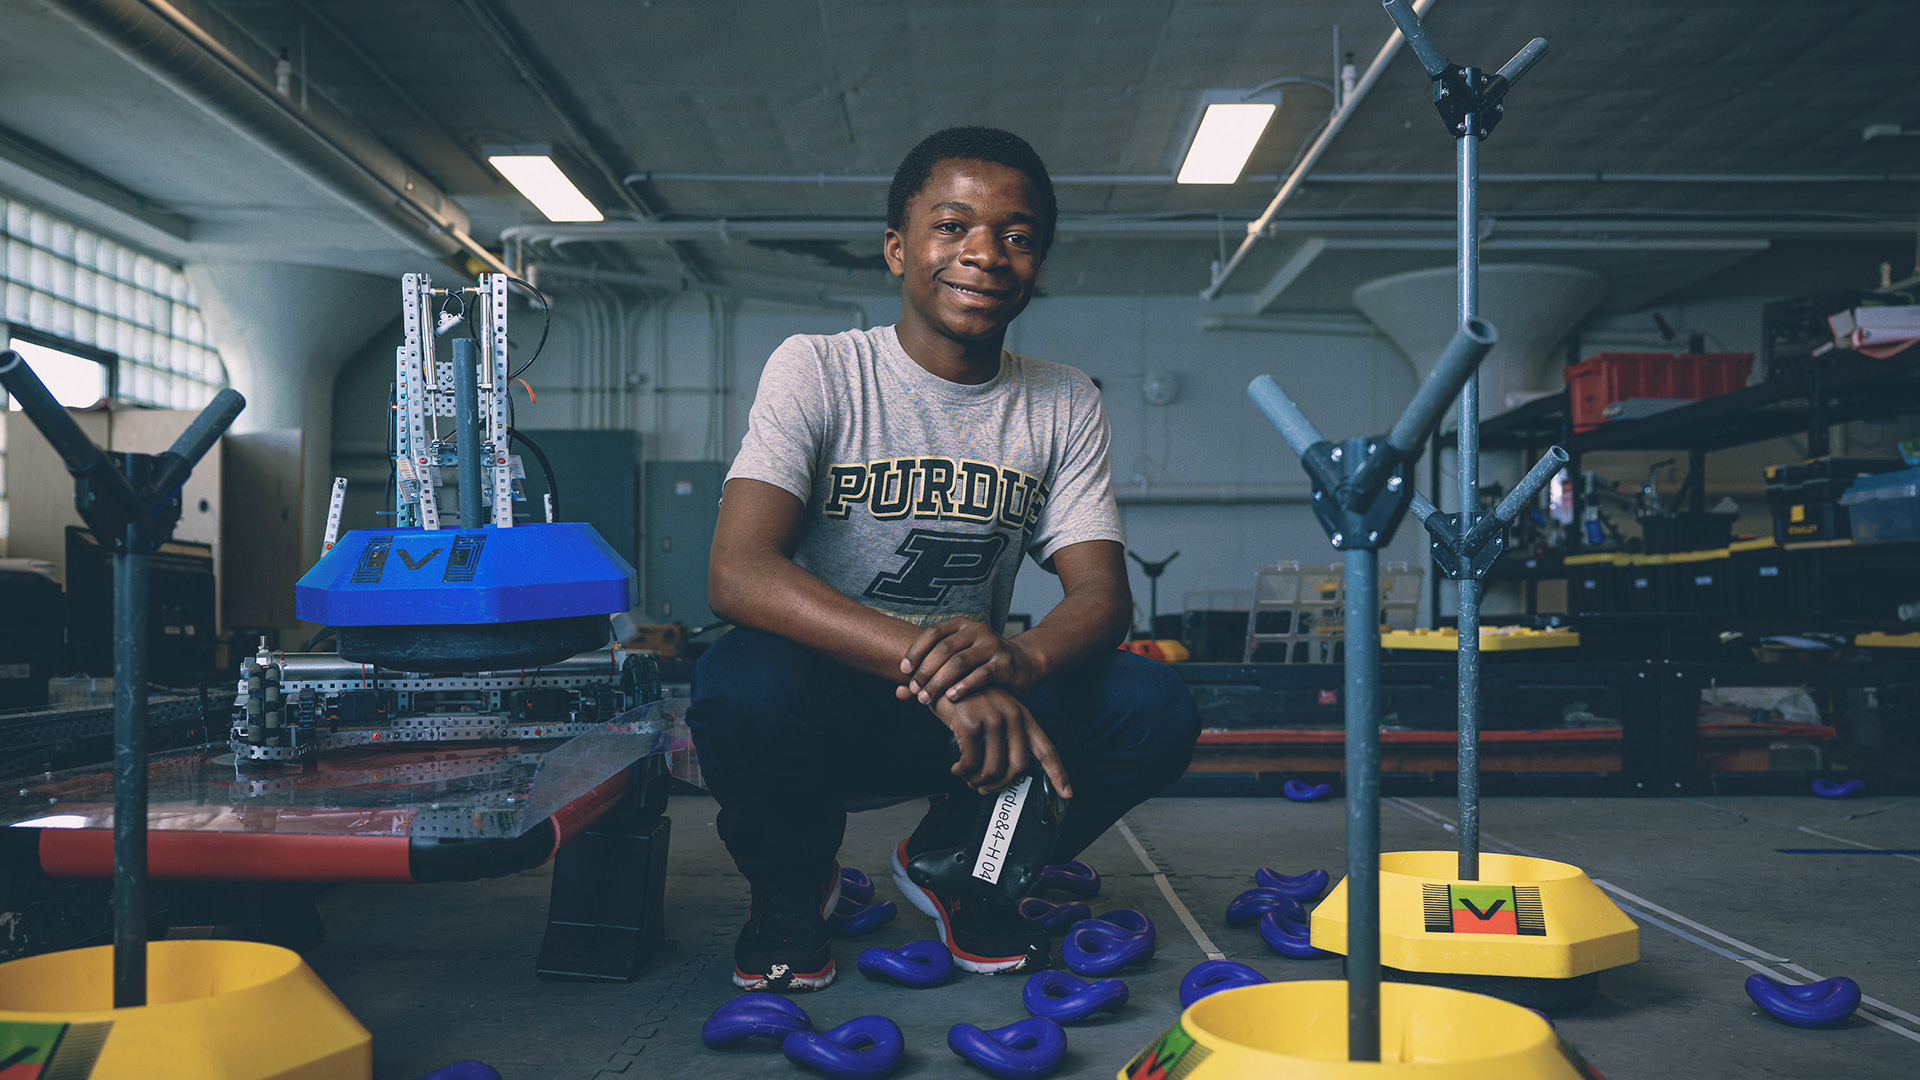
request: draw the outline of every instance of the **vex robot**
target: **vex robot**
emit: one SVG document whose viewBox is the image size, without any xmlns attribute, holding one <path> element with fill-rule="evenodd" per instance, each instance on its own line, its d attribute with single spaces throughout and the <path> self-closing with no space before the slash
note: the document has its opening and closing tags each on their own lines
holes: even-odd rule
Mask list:
<svg viewBox="0 0 1920 1080">
<path fill-rule="evenodd" d="M 300 762 L 324 749 L 429 743 L 551 739 L 579 735 L 661 696 L 654 658 L 609 647 L 608 617 L 637 603 L 635 571 L 585 523 L 555 522 L 551 493 L 537 522 L 515 521 L 524 471 L 509 443 L 533 444 L 513 429 L 507 330 L 508 275 L 483 275 L 476 287 L 436 289 L 426 275 L 413 274 L 402 281 L 404 342 L 397 351 L 390 417 L 394 526 L 337 534 L 345 480 L 335 482 L 324 555 L 296 585 L 296 614 L 333 630 L 339 653 L 276 653 L 263 646 L 243 662 L 230 744 L 238 762 Z M 443 477 L 457 477 L 457 509 L 443 509 Z"/>
</svg>

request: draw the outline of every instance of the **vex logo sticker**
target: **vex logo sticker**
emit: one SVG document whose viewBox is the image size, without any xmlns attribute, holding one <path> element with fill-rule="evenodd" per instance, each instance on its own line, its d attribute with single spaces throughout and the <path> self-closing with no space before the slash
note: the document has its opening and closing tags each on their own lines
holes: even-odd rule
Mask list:
<svg viewBox="0 0 1920 1080">
<path fill-rule="evenodd" d="M 1538 886 L 1513 886 L 1470 884 L 1455 885 L 1423 883 L 1424 929 L 1429 933 L 1459 933 L 1545 936 L 1544 914 Z"/>
<path fill-rule="evenodd" d="M 409 571 L 417 571 L 434 559 L 443 549 L 437 547 L 430 550 L 425 554 L 416 558 L 404 549 L 397 550 L 397 553 Z"/>
</svg>

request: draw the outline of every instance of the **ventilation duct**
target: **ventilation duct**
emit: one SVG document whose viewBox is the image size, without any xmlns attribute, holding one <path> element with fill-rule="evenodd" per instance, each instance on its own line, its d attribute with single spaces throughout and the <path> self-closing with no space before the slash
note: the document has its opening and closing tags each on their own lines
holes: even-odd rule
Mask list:
<svg viewBox="0 0 1920 1080">
<path fill-rule="evenodd" d="M 1496 326 L 1500 338 L 1479 369 L 1481 414 L 1490 416 L 1509 408 L 1509 396 L 1554 390 L 1562 386 L 1557 364 L 1549 365 L 1565 336 L 1605 297 L 1610 285 L 1602 275 L 1582 268 L 1555 265 L 1499 264 L 1479 268 L 1479 315 Z M 1387 276 L 1359 286 L 1352 295 L 1352 303 L 1410 359 L 1417 381 L 1424 379 L 1458 324 L 1457 269 L 1447 266 Z"/>
</svg>

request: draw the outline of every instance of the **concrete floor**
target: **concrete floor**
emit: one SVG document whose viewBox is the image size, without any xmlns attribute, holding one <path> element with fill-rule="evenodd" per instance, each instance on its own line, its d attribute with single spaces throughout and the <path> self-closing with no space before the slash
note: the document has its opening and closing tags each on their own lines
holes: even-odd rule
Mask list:
<svg viewBox="0 0 1920 1080">
<path fill-rule="evenodd" d="M 1496 799 L 1483 806 L 1486 851 L 1518 851 L 1573 862 L 1607 885 L 1642 928 L 1641 962 L 1603 974 L 1598 1001 L 1557 1021 L 1561 1035 L 1608 1078 L 1920 1077 L 1920 933 L 1915 933 L 1920 857 L 1869 852 L 1920 847 L 1920 800 L 1865 798 L 1839 803 L 1801 796 L 1668 800 Z M 746 894 L 713 830 L 714 804 L 701 796 L 674 798 L 667 928 L 675 942 L 631 985 L 546 982 L 532 974 L 547 905 L 547 869 L 474 884 L 338 887 L 320 898 L 330 937 L 308 954 L 312 966 L 373 1033 L 376 1077 L 408 1080 L 460 1059 L 486 1060 L 508 1080 L 690 1075 L 803 1076 L 770 1042 L 712 1052 L 697 1037 L 706 1015 L 735 992 L 729 981 L 732 942 L 746 911 Z M 1124 822 L 1216 947 L 1277 979 L 1338 978 L 1339 960 L 1289 961 L 1268 953 L 1253 927 L 1228 927 L 1223 912 L 1259 864 L 1288 872 L 1341 865 L 1344 807 L 1337 801 L 1305 805 L 1274 799 L 1155 799 Z M 965 975 L 923 992 L 867 981 L 852 963 L 860 948 L 930 937 L 931 923 L 898 899 L 885 872 L 887 853 L 918 817 L 918 803 L 853 816 L 841 862 L 866 869 L 902 912 L 891 926 L 835 945 L 840 977 L 826 992 L 796 998 L 822 1029 L 871 1012 L 891 1016 L 904 1030 L 908 1056 L 893 1076 L 981 1076 L 945 1048 L 946 1028 L 962 1019 L 988 1028 L 1022 1018 L 1021 979 Z M 1085 855 L 1107 882 L 1094 910 L 1143 909 L 1160 929 L 1157 956 L 1122 973 L 1133 993 L 1122 1013 L 1072 1026 L 1062 1076 L 1109 1076 L 1178 1016 L 1177 982 L 1203 955 L 1137 853 L 1116 828 Z M 1835 1030 L 1797 1030 L 1760 1015 L 1741 989 L 1752 965 L 1791 976 L 1782 960 L 1823 977 L 1845 973 L 1886 1008 L 1871 1008 Z M 1449 800 L 1389 799 L 1382 812 L 1384 849 L 1450 849 Z M 1845 848 L 1862 854 L 1783 855 L 1778 848 Z"/>
</svg>

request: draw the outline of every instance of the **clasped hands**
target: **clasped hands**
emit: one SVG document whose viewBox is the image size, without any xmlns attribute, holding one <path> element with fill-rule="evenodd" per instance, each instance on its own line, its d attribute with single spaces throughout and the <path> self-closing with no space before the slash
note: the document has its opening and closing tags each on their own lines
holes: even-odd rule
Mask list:
<svg viewBox="0 0 1920 1080">
<path fill-rule="evenodd" d="M 951 771 L 979 793 L 990 793 L 1014 781 L 1037 760 L 1063 799 L 1072 795 L 1064 767 L 1052 743 L 1017 696 L 1033 686 L 1042 675 L 1038 659 L 1018 642 L 1003 637 L 981 622 L 955 617 L 925 628 L 900 661 L 901 682 L 895 696 L 927 705 L 953 733 L 961 754 Z"/>
</svg>

